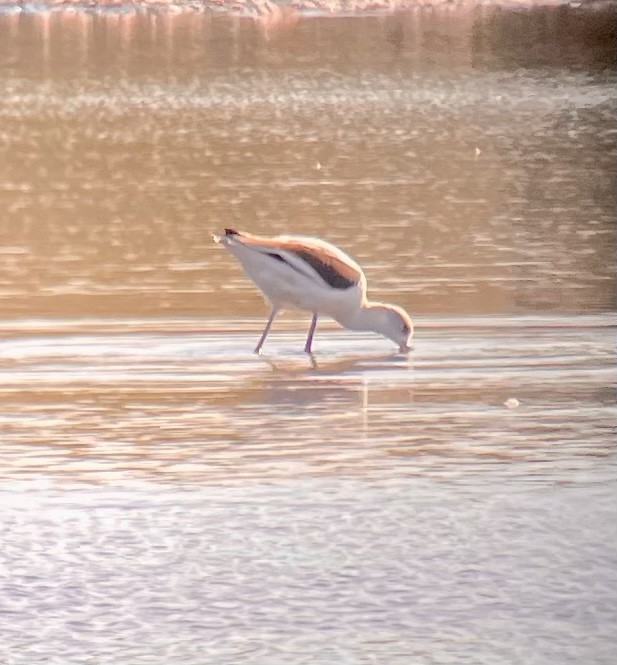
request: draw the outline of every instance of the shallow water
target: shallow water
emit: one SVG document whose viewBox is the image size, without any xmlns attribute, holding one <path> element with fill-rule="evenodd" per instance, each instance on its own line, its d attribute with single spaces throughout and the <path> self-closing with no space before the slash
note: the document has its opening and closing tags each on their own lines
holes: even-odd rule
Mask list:
<svg viewBox="0 0 617 665">
<path fill-rule="evenodd" d="M 615 98 L 614 49 L 596 14 L 564 8 L 534 11 L 427 11 L 375 18 L 302 19 L 281 24 L 203 15 L 108 11 L 0 13 L 0 258 L 0 661 L 8 663 L 259 664 L 401 663 L 604 664 L 617 659 L 617 536 L 615 498 Z M 296 231 L 328 237 L 350 251 L 366 269 L 373 296 L 409 307 L 416 325 L 415 349 L 405 357 L 377 336 L 347 332 L 325 319 L 318 328 L 312 360 L 301 352 L 309 317 L 291 314 L 278 320 L 261 357 L 252 355 L 266 307 L 238 267 L 209 237 L 225 224 L 263 233 Z"/>
<path fill-rule="evenodd" d="M 263 357 L 253 356 L 254 335 L 237 330 L 256 328 L 260 321 L 168 321 L 147 325 L 114 320 L 84 322 L 76 329 L 66 322 L 57 322 L 53 329 L 34 322 L 17 337 L 13 329 L 0 344 L 4 476 L 6 480 L 38 477 L 65 482 L 138 479 L 166 482 L 250 482 L 317 475 L 359 475 L 368 480 L 413 475 L 477 482 L 488 469 L 544 484 L 571 482 L 581 472 L 597 474 L 596 482 L 611 478 L 613 445 L 609 431 L 614 423 L 614 316 L 583 316 L 573 325 L 558 317 L 436 319 L 420 320 L 415 349 L 409 356 L 396 354 L 390 344 L 371 335 L 341 332 L 328 325 L 318 332 L 313 360 L 302 353 L 303 330 L 273 333 Z"/>
<path fill-rule="evenodd" d="M 264 358 L 251 353 L 257 321 L 168 320 L 164 321 L 33 321 L 6 328 L 0 346 L 0 424 L 3 621 L 0 625 L 7 662 L 194 663 L 409 663 L 610 663 L 615 655 L 617 532 L 615 517 L 615 381 L 614 316 L 591 315 L 573 321 L 558 317 L 419 319 L 416 349 L 408 356 L 393 355 L 388 343 L 326 327 L 320 330 L 313 362 L 300 352 L 303 331 L 292 327 L 273 335 Z"/>
</svg>

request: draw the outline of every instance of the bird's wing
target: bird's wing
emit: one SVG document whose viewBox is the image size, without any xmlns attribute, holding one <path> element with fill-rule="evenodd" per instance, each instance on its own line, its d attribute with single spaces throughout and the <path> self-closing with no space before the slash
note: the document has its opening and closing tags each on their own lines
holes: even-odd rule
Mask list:
<svg viewBox="0 0 617 665">
<path fill-rule="evenodd" d="M 239 242 L 260 252 L 270 254 L 276 259 L 285 261 L 308 276 L 316 273 L 329 287 L 337 289 L 347 289 L 360 283 L 363 277 L 360 267 L 349 257 L 337 248 L 330 244 L 315 238 L 284 236 L 270 238 L 235 232 L 225 236 L 234 242 Z M 307 275 L 307 266 L 310 272 Z"/>
</svg>

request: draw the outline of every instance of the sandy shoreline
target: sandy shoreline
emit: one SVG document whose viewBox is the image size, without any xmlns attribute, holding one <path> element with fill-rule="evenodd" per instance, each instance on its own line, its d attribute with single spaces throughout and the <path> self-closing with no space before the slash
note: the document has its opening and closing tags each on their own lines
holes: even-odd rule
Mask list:
<svg viewBox="0 0 617 665">
<path fill-rule="evenodd" d="M 307 15 L 314 14 L 327 15 L 374 14 L 426 8 L 446 8 L 451 9 L 468 8 L 476 6 L 483 7 L 525 8 L 566 6 L 570 8 L 604 8 L 617 6 L 617 0 L 32 0 L 0 0 L 0 13 L 50 11 L 130 11 L 193 12 L 259 16 L 284 12 L 292 12 Z"/>
</svg>

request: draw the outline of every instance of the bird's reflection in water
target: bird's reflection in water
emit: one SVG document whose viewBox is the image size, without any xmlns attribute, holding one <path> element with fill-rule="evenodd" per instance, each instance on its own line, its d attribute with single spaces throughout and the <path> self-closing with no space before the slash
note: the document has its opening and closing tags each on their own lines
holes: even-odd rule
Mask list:
<svg viewBox="0 0 617 665">
<path fill-rule="evenodd" d="M 322 358 L 310 353 L 298 358 L 271 357 L 261 354 L 260 358 L 269 365 L 274 372 L 280 374 L 310 374 L 314 373 L 330 375 L 338 375 L 377 371 L 399 370 L 412 367 L 412 357 L 406 354 L 396 353 L 382 354 L 349 356 L 332 358 Z"/>
<path fill-rule="evenodd" d="M 364 355 L 333 358 L 320 358 L 313 355 L 294 358 L 260 356 L 262 360 L 271 368 L 272 372 L 261 384 L 260 401 L 279 412 L 284 409 L 288 417 L 309 418 L 316 415 L 327 418 L 329 423 L 342 419 L 356 419 L 356 434 L 367 435 L 369 422 L 369 394 L 371 390 L 371 375 L 395 370 L 399 372 L 412 366 L 410 357 L 399 354 L 384 354 Z M 378 391 L 384 387 L 381 380 L 376 383 Z"/>
</svg>

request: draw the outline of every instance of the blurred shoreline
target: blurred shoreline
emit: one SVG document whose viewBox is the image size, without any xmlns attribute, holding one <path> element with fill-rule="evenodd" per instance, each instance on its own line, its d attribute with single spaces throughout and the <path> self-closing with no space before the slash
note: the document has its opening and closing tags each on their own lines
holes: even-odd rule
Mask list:
<svg viewBox="0 0 617 665">
<path fill-rule="evenodd" d="M 129 13 L 143 12 L 166 13 L 195 12 L 253 17 L 268 16 L 284 13 L 305 16 L 324 16 L 375 15 L 406 11 L 442 9 L 455 11 L 461 9 L 499 7 L 506 9 L 532 10 L 536 8 L 557 7 L 588 10 L 613 10 L 617 5 L 617 0 L 32 0 L 0 0 L 0 13 L 28 13 L 54 11 L 114 12 Z"/>
</svg>

